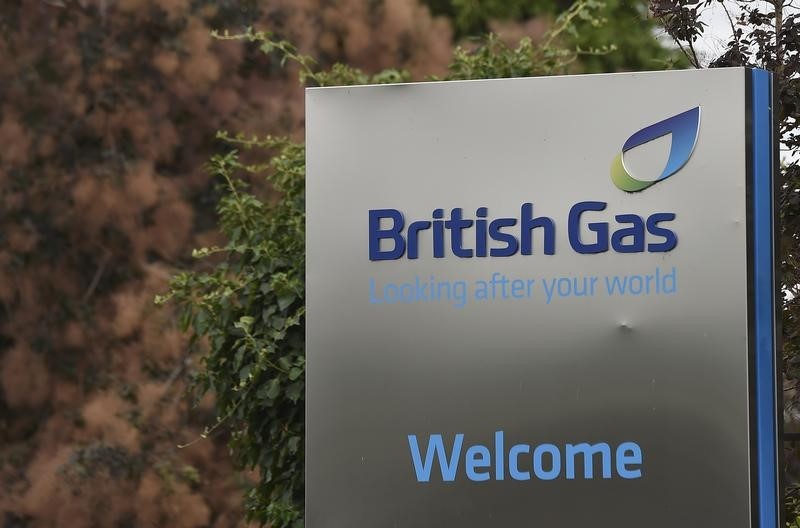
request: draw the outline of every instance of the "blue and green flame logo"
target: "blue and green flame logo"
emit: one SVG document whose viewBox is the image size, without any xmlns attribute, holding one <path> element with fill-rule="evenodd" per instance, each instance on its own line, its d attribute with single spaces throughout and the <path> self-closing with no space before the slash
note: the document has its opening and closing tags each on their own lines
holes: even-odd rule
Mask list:
<svg viewBox="0 0 800 528">
<path fill-rule="evenodd" d="M 616 156 L 611 165 L 611 178 L 614 184 L 620 189 L 627 192 L 636 192 L 647 188 L 671 176 L 680 170 L 688 161 L 693 152 L 699 131 L 700 117 L 700 106 L 694 108 L 649 126 L 633 134 L 624 144 L 621 153 Z M 666 165 L 661 174 L 657 179 L 650 181 L 645 181 L 637 179 L 629 172 L 624 163 L 624 154 L 630 150 L 667 134 L 671 134 L 671 144 L 670 153 Z"/>
</svg>

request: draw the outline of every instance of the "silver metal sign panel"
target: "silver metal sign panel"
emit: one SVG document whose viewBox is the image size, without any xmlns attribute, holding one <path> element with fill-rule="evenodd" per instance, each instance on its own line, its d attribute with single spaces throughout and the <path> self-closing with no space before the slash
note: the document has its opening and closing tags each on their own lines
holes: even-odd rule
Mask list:
<svg viewBox="0 0 800 528">
<path fill-rule="evenodd" d="M 771 76 L 757 69 L 710 70 L 312 89 L 307 90 L 307 527 L 320 528 L 541 526 L 545 527 L 778 527 L 770 111 Z"/>
</svg>

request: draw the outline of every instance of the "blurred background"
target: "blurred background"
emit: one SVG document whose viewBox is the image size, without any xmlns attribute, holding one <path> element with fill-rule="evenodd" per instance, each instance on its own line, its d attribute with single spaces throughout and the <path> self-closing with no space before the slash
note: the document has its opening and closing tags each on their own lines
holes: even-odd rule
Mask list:
<svg viewBox="0 0 800 528">
<path fill-rule="evenodd" d="M 215 209 L 220 191 L 204 165 L 219 148 L 214 139 L 217 130 L 303 137 L 303 93 L 294 64 L 282 66 L 276 57 L 260 53 L 254 44 L 213 39 L 211 29 L 241 31 L 248 26 L 271 31 L 317 59 L 321 69 L 340 61 L 373 73 L 385 68 L 406 68 L 415 80 L 446 73 L 455 46 L 477 47 L 475 38 L 492 31 L 512 47 L 525 35 L 536 41 L 571 2 L 556 0 L 219 0 L 0 0 L 0 393 L 0 528 L 166 526 L 179 528 L 244 526 L 242 497 L 258 475 L 233 469 L 223 430 L 197 442 L 205 426 L 215 421 L 214 401 L 208 396 L 194 407 L 184 395 L 197 362 L 171 308 L 152 303 L 176 271 L 199 265 L 191 259 L 191 249 L 219 242 Z M 591 25 L 563 38 L 582 48 L 616 45 L 616 52 L 583 56 L 572 67 L 574 73 L 658 69 L 687 63 L 649 17 L 646 2 L 608 0 L 602 10 L 606 25 Z M 257 179 L 253 192 L 268 199 L 272 191 Z"/>
</svg>

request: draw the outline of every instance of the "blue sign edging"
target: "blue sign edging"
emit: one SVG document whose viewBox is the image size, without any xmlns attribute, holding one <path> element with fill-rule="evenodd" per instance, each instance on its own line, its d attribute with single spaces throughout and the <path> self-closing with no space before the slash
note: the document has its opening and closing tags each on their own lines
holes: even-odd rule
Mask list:
<svg viewBox="0 0 800 528">
<path fill-rule="evenodd" d="M 778 500 L 777 425 L 778 410 L 776 405 L 775 310 L 774 249 L 773 226 L 774 218 L 773 201 L 773 153 L 771 108 L 772 104 L 772 76 L 767 70 L 755 69 L 750 71 L 752 86 L 752 166 L 754 270 L 755 374 L 757 445 L 757 475 L 759 528 L 779 528 Z"/>
</svg>

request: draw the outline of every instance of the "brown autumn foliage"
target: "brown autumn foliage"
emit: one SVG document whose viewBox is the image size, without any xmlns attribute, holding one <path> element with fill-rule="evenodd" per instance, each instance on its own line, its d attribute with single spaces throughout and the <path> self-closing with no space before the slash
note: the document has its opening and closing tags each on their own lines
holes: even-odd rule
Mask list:
<svg viewBox="0 0 800 528">
<path fill-rule="evenodd" d="M 163 292 L 172 269 L 188 266 L 190 249 L 213 242 L 215 186 L 202 167 L 214 150 L 215 130 L 302 134 L 302 93 L 295 74 L 240 42 L 218 42 L 209 37 L 211 28 L 243 29 L 244 24 L 275 31 L 326 64 L 342 60 L 371 72 L 387 67 L 406 67 L 415 75 L 442 73 L 451 55 L 451 28 L 445 19 L 435 19 L 415 0 L 238 0 L 1 0 L 0 5 L 0 329 L 0 523 L 4 528 L 120 526 L 221 527 L 242 525 L 240 502 L 248 477 L 233 471 L 221 436 L 180 449 L 176 446 L 193 441 L 214 418 L 212 401 L 204 401 L 194 409 L 183 396 L 193 360 L 172 313 L 152 306 L 155 293 Z"/>
</svg>

